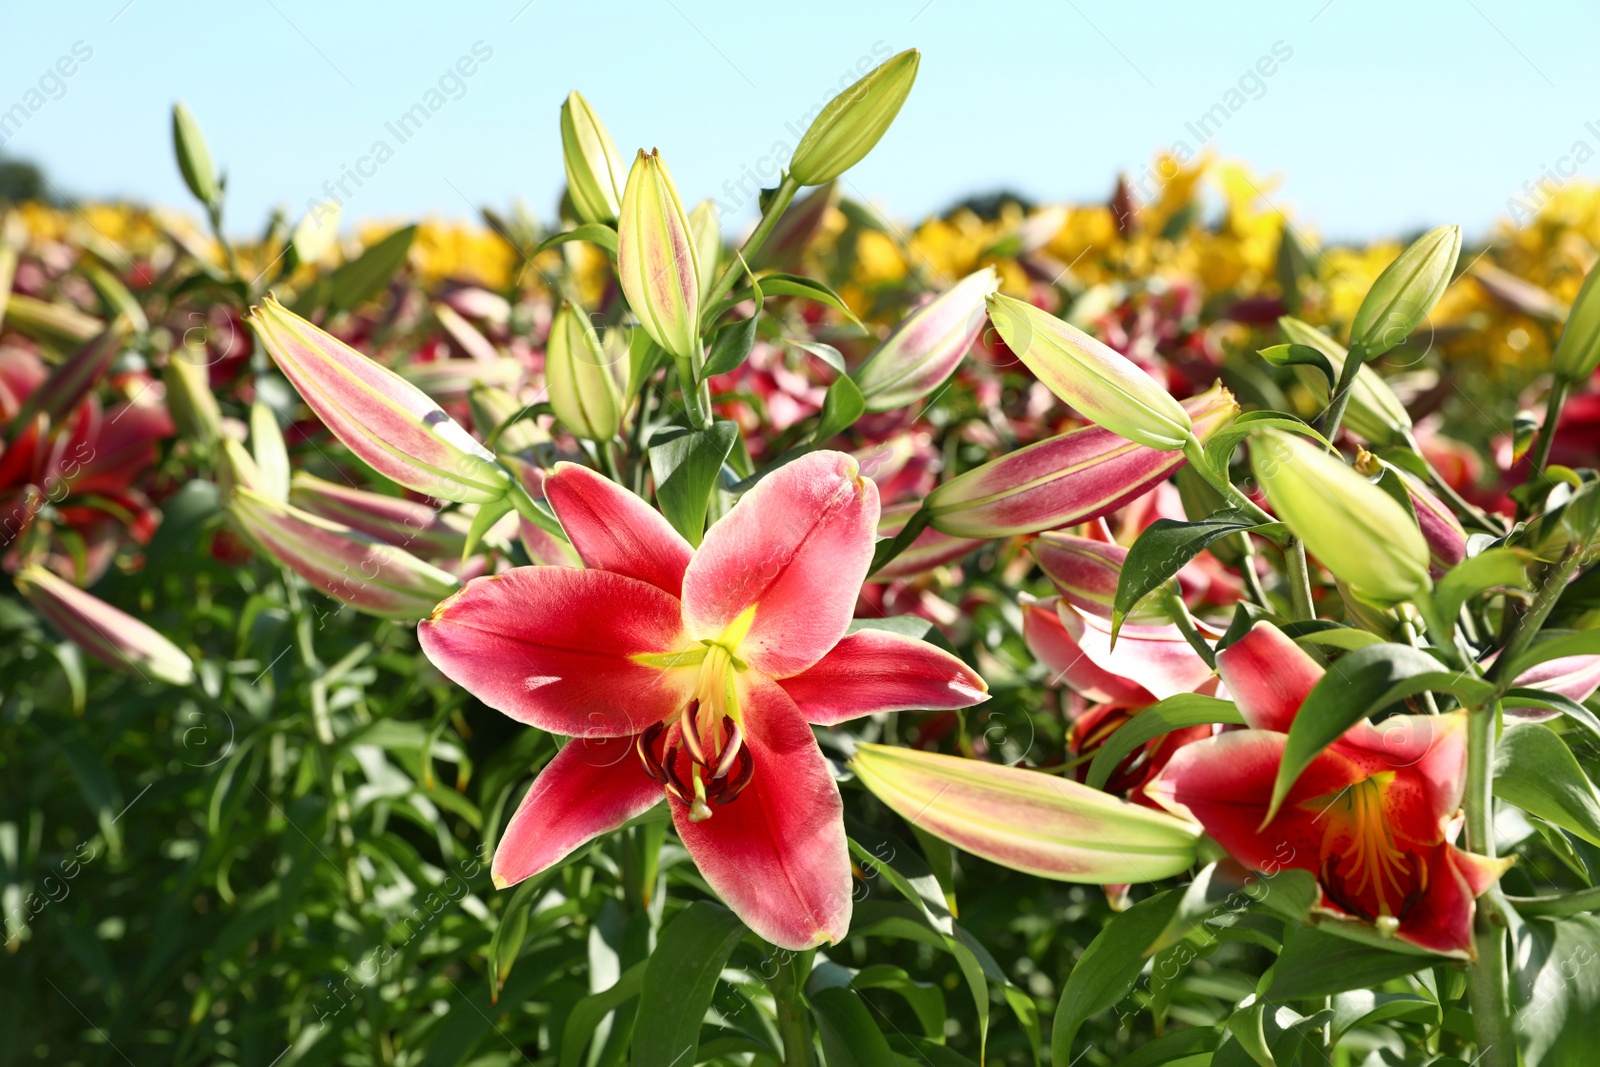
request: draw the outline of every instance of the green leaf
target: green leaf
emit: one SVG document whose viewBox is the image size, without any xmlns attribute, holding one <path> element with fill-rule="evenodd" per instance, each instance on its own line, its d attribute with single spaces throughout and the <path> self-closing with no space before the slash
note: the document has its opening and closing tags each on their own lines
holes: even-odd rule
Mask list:
<svg viewBox="0 0 1600 1067">
<path fill-rule="evenodd" d="M 1181 942 L 1204 925 L 1227 925 L 1254 901 L 1243 892 L 1250 886 L 1261 882 L 1261 876 L 1226 858 L 1204 867 L 1183 891 L 1178 905 L 1167 925 L 1146 951 L 1146 955 L 1152 955 Z"/>
<path fill-rule="evenodd" d="M 1221 1044 L 1209 1061 L 1210 1067 L 1257 1067 L 1262 1062 L 1255 1057 L 1264 1052 L 1277 1067 L 1328 1067 L 1328 1055 L 1322 1047 L 1320 1030 L 1332 1015 L 1326 1009 L 1306 1017 L 1284 1005 L 1266 1003 L 1249 1022 L 1252 1028 L 1258 1019 L 1260 1025 L 1259 1044 L 1252 1041 L 1253 1047 L 1247 1047 L 1236 1031 L 1232 1039 Z M 1199 1065 L 1207 1062 L 1203 1059 L 1174 1061 L 1171 1067 L 1192 1063 Z"/>
<path fill-rule="evenodd" d="M 865 967 L 852 978 L 849 986 L 854 989 L 883 989 L 899 994 L 911 1008 L 927 1036 L 936 1040 L 943 1040 L 947 1015 L 942 992 L 936 984 L 914 980 L 903 968 L 885 964 L 876 964 Z"/>
<path fill-rule="evenodd" d="M 1126 617 L 1143 598 L 1171 579 L 1188 563 L 1211 543 L 1229 535 L 1259 529 L 1262 525 L 1241 511 L 1231 509 L 1216 513 L 1198 522 L 1185 522 L 1165 518 L 1157 520 L 1141 532 L 1130 548 L 1121 568 L 1113 605 L 1112 628 L 1113 638 Z"/>
<path fill-rule="evenodd" d="M 616 230 L 602 223 L 585 223 L 570 230 L 554 234 L 539 243 L 534 250 L 534 256 L 559 245 L 572 241 L 584 241 L 601 246 L 614 258 L 617 254 L 618 246 L 618 238 Z"/>
<path fill-rule="evenodd" d="M 1434 1001 L 1410 994 L 1379 993 L 1363 989 L 1343 992 L 1334 996 L 1332 1028 L 1335 1042 L 1355 1027 L 1391 1021 L 1415 1022 L 1428 1026 L 1437 1026 L 1441 1019 L 1440 1007 Z"/>
<path fill-rule="evenodd" d="M 1138 712 L 1110 735 L 1098 750 L 1088 769 L 1086 784 L 1095 789 L 1103 789 L 1112 772 L 1124 759 L 1153 738 L 1180 728 L 1212 723 L 1245 724 L 1242 715 L 1232 702 L 1200 694 L 1184 693 L 1167 698 Z"/>
<path fill-rule="evenodd" d="M 1285 929 L 1283 949 L 1273 969 L 1273 979 L 1266 995 L 1275 1000 L 1328 996 L 1354 989 L 1372 987 L 1423 968 L 1448 961 L 1436 955 L 1419 953 L 1408 945 L 1396 944 L 1397 951 L 1388 951 L 1314 928 L 1291 923 Z"/>
<path fill-rule="evenodd" d="M 757 321 L 760 315 L 758 311 L 747 318 L 720 327 L 712 340 L 708 356 L 700 374 L 701 381 L 732 371 L 744 363 L 752 350 L 757 334 Z"/>
<path fill-rule="evenodd" d="M 759 291 L 764 297 L 779 296 L 794 296 L 829 307 L 840 312 L 864 333 L 869 332 L 865 326 L 831 288 L 821 282 L 801 276 L 780 272 L 764 275 L 759 280 Z M 728 304 L 733 305 L 754 297 L 758 291 L 752 288 L 742 290 L 728 300 Z"/>
<path fill-rule="evenodd" d="M 330 275 L 327 305 L 330 312 L 337 313 L 351 310 L 382 291 L 406 260 L 417 229 L 414 224 L 397 230 L 363 251 L 357 258 L 340 266 Z"/>
<path fill-rule="evenodd" d="M 1571 832 L 1592 844 L 1600 846 L 1600 797 L 1562 738 L 1552 730 L 1540 723 L 1524 723 L 1507 728 L 1495 750 L 1494 795 Z"/>
<path fill-rule="evenodd" d="M 1273 346 L 1259 351 L 1260 355 L 1274 366 L 1310 366 L 1321 372 L 1327 381 L 1330 390 L 1336 385 L 1338 376 L 1327 356 L 1317 349 L 1305 344 L 1290 343 Z"/>
<path fill-rule="evenodd" d="M 1493 686 L 1467 673 L 1448 670 L 1430 655 L 1409 646 L 1387 643 L 1362 648 L 1335 661 L 1306 697 L 1289 730 L 1266 821 L 1274 816 L 1298 777 L 1319 753 L 1356 723 L 1402 699 L 1426 691 L 1452 693 L 1466 706 L 1478 705 L 1492 696 Z"/>
<path fill-rule="evenodd" d="M 1084 1021 L 1115 1004 L 1130 990 L 1146 962 L 1145 951 L 1167 926 L 1181 899 L 1176 891 L 1164 891 L 1139 902 L 1113 918 L 1089 944 L 1073 968 L 1062 991 L 1054 1020 L 1051 1039 L 1052 1062 L 1063 1065 L 1073 1062 L 1072 1050 L 1073 1040 Z"/>
<path fill-rule="evenodd" d="M 1353 651 L 1373 645 L 1383 643 L 1383 638 L 1369 631 L 1340 626 L 1297 634 L 1294 638 L 1297 644 L 1324 646 L 1347 651 Z"/>
<path fill-rule="evenodd" d="M 925 505 L 914 512 L 894 537 L 880 539 L 876 544 L 872 561 L 869 568 L 869 575 L 875 573 L 905 551 L 928 526 L 934 514 Z"/>
<path fill-rule="evenodd" d="M 671 429 L 655 434 L 647 451 L 657 489 L 657 500 L 663 515 L 693 545 L 698 545 L 703 535 L 709 498 L 716 486 L 719 473 L 738 435 L 737 423 L 720 419 L 707 430 Z"/>
<path fill-rule="evenodd" d="M 596 1029 L 607 1015 L 640 994 L 648 960 L 636 964 L 623 973 L 610 988 L 584 997 L 575 1004 L 567 1018 L 560 1047 L 559 1067 L 578 1067 L 583 1061 L 583 1052 Z"/>
<path fill-rule="evenodd" d="M 795 340 L 786 338 L 784 343 L 806 352 L 818 358 L 840 374 L 847 374 L 847 366 L 843 356 L 838 349 L 833 346 L 822 343 Z"/>
<path fill-rule="evenodd" d="M 866 401 L 855 381 L 847 376 L 841 376 L 829 387 L 825 396 L 818 425 L 812 437 L 813 444 L 820 444 L 853 425 L 865 411 Z"/>
<path fill-rule="evenodd" d="M 642 980 L 635 1032 L 650 1039 L 634 1043 L 632 1067 L 675 1067 L 696 1062 L 700 1030 L 719 977 L 735 945 L 747 932 L 742 922 L 727 908 L 705 901 L 695 901 L 663 929 L 654 952 L 649 957 Z"/>
<path fill-rule="evenodd" d="M 1530 919 L 1514 928 L 1512 934 L 1514 1020 L 1525 1064 L 1546 1066 L 1591 1064 L 1595 1048 L 1600 1047 L 1600 969 L 1594 965 L 1600 957 L 1600 916 L 1580 915 L 1556 920 Z"/>
<path fill-rule="evenodd" d="M 667 353 L 651 339 L 647 331 L 637 327 L 629 334 L 629 376 L 626 396 L 630 398 L 638 395 L 645 384 L 666 359 Z"/>
<path fill-rule="evenodd" d="M 1453 627 L 1462 605 L 1491 588 L 1527 588 L 1523 553 L 1511 548 L 1491 548 L 1456 565 L 1436 583 L 1433 596 L 1439 620 L 1444 624 Z"/>
<path fill-rule="evenodd" d="M 919 639 L 925 638 L 934 627 L 929 620 L 913 615 L 861 618 L 853 619 L 847 629 L 847 635 L 866 630 L 879 630 Z"/>
<path fill-rule="evenodd" d="M 1273 411 L 1254 411 L 1244 413 L 1216 432 L 1206 441 L 1205 454 L 1214 470 L 1225 473 L 1230 459 L 1240 443 L 1260 429 L 1273 428 L 1295 433 L 1312 438 L 1334 452 L 1332 446 L 1312 426 L 1289 414 Z"/>
<path fill-rule="evenodd" d="M 1561 694 L 1525 687 L 1509 689 L 1501 699 L 1502 706 L 1508 708 L 1532 708 L 1555 711 L 1569 716 L 1589 730 L 1591 734 L 1600 740 L 1600 719 L 1587 707 Z"/>
<path fill-rule="evenodd" d="M 1265 1033 L 1265 1015 L 1271 1005 L 1263 1000 L 1255 999 L 1247 1006 L 1236 1010 L 1227 1022 L 1227 1028 L 1240 1048 L 1260 1067 L 1278 1067 Z"/>
<path fill-rule="evenodd" d="M 883 1034 L 873 1020 L 872 1013 L 858 993 L 848 988 L 838 986 L 819 990 L 809 996 L 828 1067 L 874 1067 L 894 1063 L 894 1056 Z"/>
</svg>

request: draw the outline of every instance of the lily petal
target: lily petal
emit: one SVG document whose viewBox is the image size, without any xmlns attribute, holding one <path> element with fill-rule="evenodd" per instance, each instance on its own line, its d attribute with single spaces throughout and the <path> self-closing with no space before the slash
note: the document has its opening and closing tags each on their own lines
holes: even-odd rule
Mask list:
<svg viewBox="0 0 1600 1067">
<path fill-rule="evenodd" d="M 1088 659 L 1102 670 L 1136 684 L 1159 700 L 1181 693 L 1195 692 L 1213 678 L 1212 668 L 1197 654 L 1175 625 L 1124 625 L 1113 648 L 1110 621 L 1097 615 L 1080 611 L 1064 599 L 1057 602 L 1057 611 Z"/>
<path fill-rule="evenodd" d="M 1141 707 L 1154 703 L 1156 699 L 1137 683 L 1104 670 L 1086 655 L 1074 632 L 1069 629 L 1056 609 L 1057 597 L 1044 600 L 1022 600 L 1024 640 L 1035 658 L 1052 673 L 1052 683 L 1060 683 L 1092 700 Z"/>
<path fill-rule="evenodd" d="M 691 546 L 658 512 L 624 487 L 585 467 L 563 461 L 543 481 L 544 492 L 580 558 L 587 567 L 604 570 L 645 581 L 674 596 L 682 596 L 683 575 L 693 553 Z"/>
<path fill-rule="evenodd" d="M 649 777 L 635 751 L 635 737 L 576 739 L 563 747 L 538 775 L 512 817 L 495 850 L 491 872 L 496 888 L 505 888 L 547 868 L 593 838 L 617 828 L 660 802 L 666 796 L 660 784 Z"/>
<path fill-rule="evenodd" d="M 683 576 L 683 617 L 691 638 L 715 641 L 747 608 L 756 607 L 755 616 L 738 654 L 751 666 L 776 679 L 798 674 L 816 662 L 843 637 L 852 617 L 858 591 L 871 563 L 880 508 L 876 485 L 861 476 L 856 460 L 842 452 L 818 451 L 796 460 L 763 479 L 710 529 Z"/>
<path fill-rule="evenodd" d="M 891 632 L 868 629 L 846 636 L 811 668 L 780 683 L 810 723 L 830 726 L 872 713 L 905 710 L 946 710 L 972 706 L 987 700 L 987 686 L 983 679 L 960 659 L 924 641 Z"/>
<path fill-rule="evenodd" d="M 1464 794 L 1466 759 L 1466 712 L 1441 715 L 1394 715 L 1375 725 L 1359 723 L 1329 747 L 1361 768 L 1365 775 L 1393 773 L 1382 792 L 1385 820 L 1394 832 L 1419 843 L 1436 843 L 1445 839 L 1446 828 L 1459 809 Z"/>
<path fill-rule="evenodd" d="M 1427 871 L 1426 890 L 1407 912 L 1396 933 L 1399 938 L 1430 951 L 1471 958 L 1475 956 L 1472 935 L 1475 900 L 1511 864 L 1509 859 L 1492 860 L 1463 851 L 1450 844 L 1441 844 L 1422 855 Z"/>
<path fill-rule="evenodd" d="M 1339 794 L 1345 787 L 1365 777 L 1359 767 L 1330 750 L 1318 755 L 1301 775 L 1276 816 L 1263 832 L 1262 826 L 1287 738 L 1285 734 L 1260 730 L 1242 730 L 1197 741 L 1178 749 L 1158 776 L 1146 786 L 1146 793 L 1164 809 L 1193 818 L 1235 858 L 1257 870 L 1270 871 L 1285 867 L 1317 871 L 1326 827 L 1315 799 Z"/>
<path fill-rule="evenodd" d="M 682 631 L 679 601 L 646 582 L 603 571 L 534 566 L 474 579 L 419 625 L 419 639 L 425 653 L 440 670 L 485 703 L 515 719 L 560 734 L 586 738 L 635 734 L 677 712 L 687 703 L 695 676 L 692 670 L 666 670 L 634 661 L 633 655 L 678 651 L 688 643 Z"/>
<path fill-rule="evenodd" d="M 744 741 L 755 760 L 754 776 L 743 792 L 700 823 L 689 820 L 689 809 L 675 800 L 670 804 L 677 831 L 708 883 L 753 931 L 780 948 L 799 950 L 840 941 L 848 930 L 852 908 L 850 868 L 839 793 L 811 732 L 795 703 L 775 684 L 748 672 L 743 704 Z"/>
<path fill-rule="evenodd" d="M 1287 732 L 1305 698 L 1324 673 L 1321 666 L 1280 630 L 1269 622 L 1256 623 L 1244 637 L 1217 654 L 1218 671 L 1247 723 L 1256 729 Z"/>
</svg>

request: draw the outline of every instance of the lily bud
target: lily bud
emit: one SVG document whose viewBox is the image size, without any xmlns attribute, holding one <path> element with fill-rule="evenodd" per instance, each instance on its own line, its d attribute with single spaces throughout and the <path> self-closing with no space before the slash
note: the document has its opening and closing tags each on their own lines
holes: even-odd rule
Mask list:
<svg viewBox="0 0 1600 1067">
<path fill-rule="evenodd" d="M 1093 884 L 1142 882 L 1173 876 L 1194 863 L 1201 829 L 1185 820 L 1130 803 L 1061 776 L 970 759 L 875 744 L 859 744 L 850 763 L 861 782 L 885 804 L 926 831 L 970 853 L 1015 870 L 1057 880 Z"/>
<path fill-rule="evenodd" d="M 1343 425 L 1367 441 L 1381 445 L 1401 442 L 1410 434 L 1413 424 L 1408 412 L 1384 379 L 1373 368 L 1364 364 L 1358 369 L 1351 390 Z M 1298 319 L 1285 316 L 1278 320 L 1279 329 L 1289 341 L 1316 349 L 1326 357 L 1335 375 L 1341 374 L 1348 353 L 1346 349 L 1325 333 Z M 1295 366 L 1297 376 L 1321 405 L 1326 406 L 1331 390 L 1326 377 L 1315 367 Z"/>
<path fill-rule="evenodd" d="M 213 207 L 221 200 L 221 186 L 217 179 L 208 148 L 198 125 L 189 109 L 183 103 L 174 103 L 172 117 L 172 127 L 174 147 L 181 173 L 187 186 L 193 195 L 208 207 Z"/>
<path fill-rule="evenodd" d="M 221 442 L 219 461 L 216 468 L 217 483 L 221 497 L 226 503 L 240 487 L 265 493 L 265 480 L 254 458 L 241 442 L 231 437 L 224 437 Z"/>
<path fill-rule="evenodd" d="M 1466 559 L 1467 535 L 1459 520 L 1451 509 L 1410 472 L 1383 463 L 1370 453 L 1363 451 L 1356 457 L 1355 470 L 1365 476 L 1372 477 L 1385 467 L 1393 471 L 1405 489 L 1416 516 L 1419 529 L 1429 549 L 1433 575 L 1437 577 Z"/>
<path fill-rule="evenodd" d="M 865 157 L 889 128 L 912 88 L 919 66 L 920 52 L 910 49 L 892 57 L 833 98 L 813 121 L 795 150 L 789 166 L 790 176 L 802 186 L 820 185 L 837 177 Z"/>
<path fill-rule="evenodd" d="M 228 510 L 249 538 L 276 560 L 328 595 L 367 614 L 410 621 L 429 616 L 437 604 L 460 588 L 458 579 L 401 549 L 347 526 L 273 500 L 248 489 L 237 490 Z"/>
<path fill-rule="evenodd" d="M 1190 416 L 1181 405 L 1132 361 L 1079 329 L 1024 301 L 994 293 L 986 299 L 991 320 L 1007 346 L 1057 397 L 1096 424 L 1128 440 L 1162 451 L 1180 450 L 1193 436 Z"/>
<path fill-rule="evenodd" d="M 1400 254 L 1379 276 L 1363 299 L 1351 327 L 1351 348 L 1360 348 L 1360 358 L 1368 361 L 1387 352 L 1403 342 L 1427 317 L 1450 283 L 1460 251 L 1461 233 L 1459 225 L 1448 225 L 1436 228 L 1421 236 Z"/>
<path fill-rule="evenodd" d="M 509 476 L 494 463 L 494 457 L 420 389 L 282 306 L 270 294 L 261 307 L 253 308 L 248 319 L 270 355 L 319 418 L 351 451 L 381 474 L 399 484 L 437 498 L 466 503 L 488 503 L 503 500 L 510 488 Z"/>
<path fill-rule="evenodd" d="M 1186 462 L 1181 453 L 1138 445 L 1104 427 L 1088 426 L 1024 447 L 963 474 L 936 488 L 927 498 L 933 528 L 954 536 L 984 538 L 1030 533 L 1076 524 L 1109 514 L 1163 481 Z M 1229 392 L 1219 384 L 1204 393 L 1183 401 L 1181 406 L 1201 443 L 1233 419 L 1240 407 Z"/>
<path fill-rule="evenodd" d="M 609 362 L 616 354 L 605 349 L 588 317 L 564 303 L 553 319 L 546 350 L 546 375 L 550 404 L 558 420 L 579 437 L 605 442 L 615 437 L 620 427 L 622 412 L 621 387 Z"/>
<path fill-rule="evenodd" d="M 658 153 L 640 151 L 628 176 L 619 217 L 617 267 L 619 281 L 626 299 L 650 337 L 676 359 L 692 361 L 700 355 L 699 323 L 701 286 L 692 231 L 670 174 Z"/>
<path fill-rule="evenodd" d="M 881 412 L 905 406 L 935 391 L 952 373 L 980 333 L 985 321 L 986 298 L 995 291 L 998 281 L 993 267 L 986 267 L 966 277 L 928 303 L 909 314 L 852 376 L 867 401 L 867 410 Z"/>
<path fill-rule="evenodd" d="M 1251 436 L 1251 456 L 1254 472 L 1276 514 L 1334 576 L 1344 581 L 1357 596 L 1382 605 L 1408 600 L 1429 587 L 1429 548 L 1416 524 L 1400 503 L 1341 461 L 1300 438 L 1280 431 L 1265 429 Z"/>
<path fill-rule="evenodd" d="M 27 399 L 16 416 L 15 424 L 20 426 L 39 412 L 47 415 L 53 428 L 66 418 L 109 370 L 122 351 L 128 325 L 127 320 L 119 317 L 105 330 L 56 367 Z"/>
<path fill-rule="evenodd" d="M 1600 270 L 1591 267 L 1569 312 L 1553 358 L 1554 370 L 1558 378 L 1570 384 L 1586 380 L 1600 364 L 1600 281 Z"/>
<path fill-rule="evenodd" d="M 175 350 L 169 354 L 162 376 L 166 389 L 166 403 L 180 434 L 201 445 L 210 446 L 223 437 L 220 407 L 210 387 L 208 367 L 204 360 L 206 349 L 198 345 L 181 351 Z"/>
<path fill-rule="evenodd" d="M 561 136 L 569 196 L 581 220 L 586 223 L 613 224 L 618 218 L 624 177 L 621 159 L 604 125 L 585 99 L 573 90 L 561 107 Z"/>
<path fill-rule="evenodd" d="M 421 502 L 372 492 L 324 480 L 303 472 L 296 472 L 291 481 L 290 502 L 305 512 L 349 527 L 367 536 L 402 548 L 424 559 L 457 561 L 463 555 L 470 521 L 452 513 L 441 513 Z"/>
<path fill-rule="evenodd" d="M 818 187 L 805 195 L 794 200 L 781 216 L 750 264 L 757 269 L 773 268 L 788 269 L 797 265 L 804 251 L 821 232 L 840 195 L 837 183 L 831 182 Z"/>
<path fill-rule="evenodd" d="M 1116 591 L 1128 550 L 1118 544 L 1048 530 L 1029 545 L 1030 553 L 1065 600 L 1075 608 L 1108 619 L 1112 617 Z M 1126 617 L 1128 622 L 1167 622 L 1165 614 L 1158 610 L 1143 613 L 1137 608 Z"/>
<path fill-rule="evenodd" d="M 110 605 L 37 564 L 24 567 L 14 578 L 17 589 L 56 629 L 90 655 L 113 668 L 180 686 L 189 684 L 194 678 L 193 662 L 187 654 L 148 625 Z"/>
</svg>

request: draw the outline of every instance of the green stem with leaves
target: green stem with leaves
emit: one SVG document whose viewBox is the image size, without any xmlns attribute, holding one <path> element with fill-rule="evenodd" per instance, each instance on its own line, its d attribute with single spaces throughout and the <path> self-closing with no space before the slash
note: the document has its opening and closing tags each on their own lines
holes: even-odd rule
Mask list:
<svg viewBox="0 0 1600 1067">
<path fill-rule="evenodd" d="M 1570 382 L 1558 376 L 1553 383 L 1547 398 L 1545 413 L 1529 463 L 1527 481 L 1542 477 L 1548 461 L 1561 412 L 1570 388 Z M 1519 518 L 1526 515 L 1529 505 L 1524 501 L 1519 507 Z"/>
<path fill-rule="evenodd" d="M 748 261 L 754 258 L 799 190 L 800 184 L 785 172 L 758 225 L 740 249 L 740 255 L 733 258 L 713 285 L 701 294 L 702 328 L 710 325 L 708 318 L 721 300 L 731 289 Z"/>
<path fill-rule="evenodd" d="M 813 952 L 807 951 L 789 957 L 778 966 L 778 973 L 769 984 L 773 993 L 778 1027 L 783 1043 L 783 1067 L 812 1067 L 812 1042 L 807 1010 L 803 1002 L 802 987 L 813 958 Z"/>
</svg>

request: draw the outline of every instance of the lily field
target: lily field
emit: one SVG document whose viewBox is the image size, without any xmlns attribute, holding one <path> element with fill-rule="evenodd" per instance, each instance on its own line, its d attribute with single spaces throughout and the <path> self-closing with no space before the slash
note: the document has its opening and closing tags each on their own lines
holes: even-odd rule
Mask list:
<svg viewBox="0 0 1600 1067">
<path fill-rule="evenodd" d="M 1226 159 L 1164 156 L 1093 204 L 975 198 L 919 223 L 888 217 L 843 177 L 887 135 L 919 72 L 913 49 L 887 58 L 816 113 L 745 232 L 673 182 L 670 148 L 623 152 L 580 91 L 546 104 L 568 183 L 557 212 L 487 206 L 476 224 L 359 222 L 331 195 L 242 239 L 196 108 L 172 110 L 173 160 L 194 200 L 190 211 L 26 198 L 0 206 L 0 957 L 0 1064 L 491 1067 L 966 1065 L 1332 1067 L 1593 1065 L 1600 1040 L 1600 490 L 1600 187 L 1567 181 L 1485 235 L 1448 225 L 1361 246 L 1333 243 L 1270 202 L 1273 183 Z"/>
</svg>

